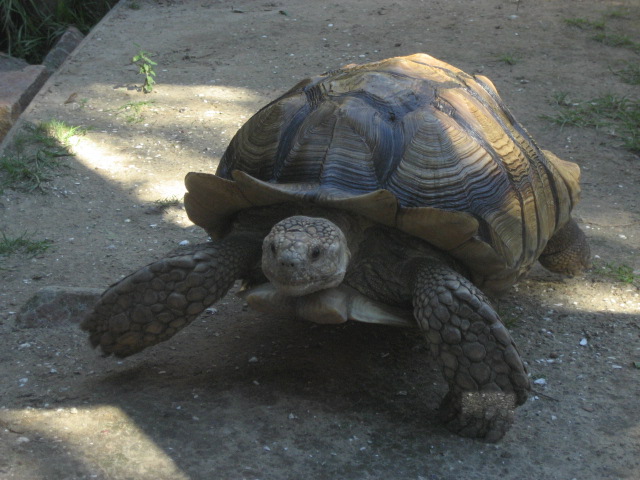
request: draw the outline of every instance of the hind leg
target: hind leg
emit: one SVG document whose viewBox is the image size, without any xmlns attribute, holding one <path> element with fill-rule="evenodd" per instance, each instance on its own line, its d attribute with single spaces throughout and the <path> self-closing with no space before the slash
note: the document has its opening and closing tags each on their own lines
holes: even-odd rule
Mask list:
<svg viewBox="0 0 640 480">
<path fill-rule="evenodd" d="M 575 275 L 580 273 L 590 267 L 590 249 L 585 235 L 574 220 L 570 219 L 568 223 L 558 230 L 549 241 L 539 259 L 540 263 L 546 268 L 551 271 L 568 275 Z"/>
</svg>

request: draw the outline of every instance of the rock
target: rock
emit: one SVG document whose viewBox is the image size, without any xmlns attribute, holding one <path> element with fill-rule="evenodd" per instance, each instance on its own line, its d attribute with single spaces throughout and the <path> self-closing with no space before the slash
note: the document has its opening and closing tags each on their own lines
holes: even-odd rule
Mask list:
<svg viewBox="0 0 640 480">
<path fill-rule="evenodd" d="M 0 53 L 0 141 L 4 138 L 13 125 L 52 73 L 60 67 L 64 61 L 79 44 L 85 36 L 77 28 L 70 26 L 65 32 L 44 59 L 42 65 L 30 65 L 23 60 L 10 57 L 4 53 Z"/>
<path fill-rule="evenodd" d="M 25 62 L 0 53 L 0 140 L 4 137 L 19 116 L 49 77 L 49 73 L 44 65 L 29 65 Z"/>
<path fill-rule="evenodd" d="M 81 42 L 85 36 L 75 27 L 70 25 L 44 59 L 42 63 L 50 72 L 53 72 L 59 68 L 65 60 Z"/>
<path fill-rule="evenodd" d="M 80 323 L 84 317 L 99 299 L 103 289 L 75 287 L 48 286 L 41 289 L 23 305 L 17 315 L 16 324 L 22 328 L 49 328 L 64 325 Z"/>
</svg>

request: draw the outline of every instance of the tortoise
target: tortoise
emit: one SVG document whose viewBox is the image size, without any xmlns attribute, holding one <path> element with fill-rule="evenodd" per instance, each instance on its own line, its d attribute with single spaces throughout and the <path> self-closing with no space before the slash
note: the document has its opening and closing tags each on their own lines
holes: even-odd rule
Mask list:
<svg viewBox="0 0 640 480">
<path fill-rule="evenodd" d="M 515 407 L 524 403 L 531 388 L 525 364 L 489 298 L 507 290 L 538 261 L 550 271 L 573 275 L 589 267 L 590 253 L 586 237 L 570 214 L 579 199 L 579 167 L 539 148 L 503 103 L 489 78 L 469 74 L 424 53 L 349 66 L 302 81 L 252 116 L 233 137 L 214 174 L 191 172 L 186 175 L 185 209 L 190 219 L 210 234 L 209 242 L 177 250 L 110 286 L 82 324 L 94 347 L 99 345 L 104 353 L 125 357 L 171 337 L 242 280 L 244 299 L 257 310 L 323 323 L 340 323 L 350 320 L 420 328 L 450 387 L 439 408 L 445 425 L 461 435 L 495 441 L 503 436 L 513 421 Z"/>
</svg>

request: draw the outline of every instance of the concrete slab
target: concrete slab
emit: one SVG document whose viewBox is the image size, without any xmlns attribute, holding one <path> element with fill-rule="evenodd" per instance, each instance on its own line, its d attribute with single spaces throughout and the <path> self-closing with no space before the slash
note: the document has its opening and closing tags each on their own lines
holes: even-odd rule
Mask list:
<svg viewBox="0 0 640 480">
<path fill-rule="evenodd" d="M 6 63 L 4 68 L 0 68 L 0 139 L 4 137 L 22 112 L 37 93 L 48 78 L 50 73 L 44 65 L 20 65 L 13 61 L 13 59 L 5 61 L 4 54 L 0 59 L 0 63 Z M 12 69 L 11 66 L 20 68 Z"/>
<path fill-rule="evenodd" d="M 77 28 L 70 26 L 61 37 L 45 58 L 42 65 L 30 65 L 23 60 L 14 58 L 0 52 L 0 141 L 5 137 L 20 115 L 24 111 L 52 73 L 56 71 L 73 51 L 81 42 L 84 36 Z"/>
</svg>

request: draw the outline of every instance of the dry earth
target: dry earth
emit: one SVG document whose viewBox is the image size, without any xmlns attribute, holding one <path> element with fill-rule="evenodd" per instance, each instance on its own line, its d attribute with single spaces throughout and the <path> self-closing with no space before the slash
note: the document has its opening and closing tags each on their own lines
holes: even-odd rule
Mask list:
<svg viewBox="0 0 640 480">
<path fill-rule="evenodd" d="M 481 72 L 493 80 L 514 113 L 543 147 L 580 164 L 583 172 L 583 200 L 575 214 L 590 238 L 596 265 L 627 265 L 640 274 L 640 158 L 621 147 L 621 139 L 605 129 L 558 128 L 540 117 L 558 112 L 553 95 L 566 91 L 573 102 L 613 93 L 637 98 L 640 92 L 612 72 L 640 59 L 630 48 L 608 46 L 593 40 L 594 31 L 568 26 L 565 19 L 605 20 L 607 31 L 627 34 L 639 42 L 640 6 L 637 1 L 584 0 L 366 1 L 142 1 L 120 3 L 46 86 L 24 117 L 32 122 L 54 119 L 91 128 L 40 194 L 5 189 L 0 198 L 0 230 L 11 237 L 27 232 L 33 239 L 51 239 L 52 249 L 33 258 L 19 254 L 0 258 L 0 386 L 0 479 L 431 479 L 640 479 L 640 369 L 640 303 L 638 283 L 622 283 L 595 270 L 577 278 L 564 279 L 537 268 L 497 303 L 536 379 L 536 395 L 518 410 L 514 427 L 498 445 L 454 437 L 437 423 L 435 410 L 445 387 L 419 336 L 410 332 L 358 324 L 328 328 L 254 314 L 232 295 L 170 341 L 123 361 L 99 356 L 75 324 L 28 329 L 17 325 L 15 311 L 45 285 L 105 287 L 134 268 L 157 258 L 183 240 L 202 242 L 206 235 L 188 221 L 182 208 L 153 209 L 153 201 L 183 195 L 182 177 L 190 170 L 212 172 L 234 131 L 258 108 L 302 78 L 346 64 L 426 51 L 471 73 Z M 130 63 L 139 46 L 155 54 L 158 85 L 150 95 L 137 91 L 141 79 Z M 131 118 L 131 102 L 146 102 L 138 122 Z M 498 59 L 506 55 L 518 59 L 512 66 Z"/>
</svg>

